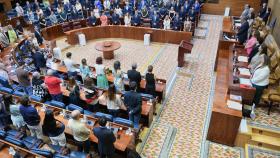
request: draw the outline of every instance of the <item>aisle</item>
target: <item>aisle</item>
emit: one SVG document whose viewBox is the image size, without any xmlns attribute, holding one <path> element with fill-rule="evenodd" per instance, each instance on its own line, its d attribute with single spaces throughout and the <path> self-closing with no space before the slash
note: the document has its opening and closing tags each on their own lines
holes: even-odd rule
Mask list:
<svg viewBox="0 0 280 158">
<path fill-rule="evenodd" d="M 194 47 L 191 55 L 186 59 L 190 62 L 187 66 L 177 70 L 175 81 L 163 110 L 159 118 L 158 125 L 162 124 L 172 126 L 176 131 L 167 142 L 162 143 L 162 139 L 154 139 L 154 137 L 158 137 L 162 134 L 159 131 L 155 132 L 153 130 L 158 130 L 159 127 L 152 129 L 144 147 L 141 153 L 144 157 L 154 158 L 159 157 L 176 157 L 197 158 L 201 156 L 201 151 L 204 151 L 205 137 L 205 126 L 208 122 L 207 115 L 208 108 L 211 107 L 211 98 L 213 97 L 211 92 L 215 77 L 213 71 L 217 50 L 220 31 L 222 27 L 222 16 L 203 15 L 201 19 L 203 23 L 208 20 L 206 39 L 194 38 Z M 152 139 L 154 141 L 158 140 L 159 142 L 149 143 Z M 166 135 L 166 131 L 162 136 Z"/>
</svg>

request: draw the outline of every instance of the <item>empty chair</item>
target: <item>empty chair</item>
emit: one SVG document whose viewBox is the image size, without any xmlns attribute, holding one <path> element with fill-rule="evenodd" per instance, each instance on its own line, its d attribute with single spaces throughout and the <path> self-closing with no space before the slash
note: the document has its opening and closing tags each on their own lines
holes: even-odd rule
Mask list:
<svg viewBox="0 0 280 158">
<path fill-rule="evenodd" d="M 39 139 L 35 138 L 37 137 L 28 136 L 24 138 L 23 137 L 23 142 L 25 146 L 29 149 L 38 148 L 43 144 L 43 141 Z"/>
<path fill-rule="evenodd" d="M 53 157 L 53 155 L 51 151 L 49 150 L 42 149 L 36 148 L 32 148 L 31 151 L 32 152 L 43 156 L 49 158 Z"/>
<path fill-rule="evenodd" d="M 69 104 L 66 108 L 66 109 L 71 111 L 78 110 L 81 112 L 82 115 L 84 112 L 83 108 L 80 107 L 74 104 Z"/>
<path fill-rule="evenodd" d="M 14 94 L 16 96 L 22 97 L 22 96 L 26 95 L 26 93 L 18 91 L 15 91 Z"/>
<path fill-rule="evenodd" d="M 0 91 L 5 93 L 12 94 L 13 94 L 13 89 L 4 87 L 0 87 Z"/>
<path fill-rule="evenodd" d="M 113 122 L 118 123 L 116 124 L 120 124 L 126 126 L 133 127 L 133 122 L 127 119 L 123 119 L 123 118 L 118 117 L 116 118 L 115 118 Z"/>
<path fill-rule="evenodd" d="M 94 117 L 98 118 L 102 118 L 103 117 L 108 121 L 113 121 L 113 116 L 112 115 L 99 112 L 96 112 L 94 116 Z"/>
<path fill-rule="evenodd" d="M 65 108 L 65 104 L 62 102 L 52 100 L 52 101 L 48 103 L 52 106 L 54 106 L 60 108 L 66 109 Z"/>
</svg>

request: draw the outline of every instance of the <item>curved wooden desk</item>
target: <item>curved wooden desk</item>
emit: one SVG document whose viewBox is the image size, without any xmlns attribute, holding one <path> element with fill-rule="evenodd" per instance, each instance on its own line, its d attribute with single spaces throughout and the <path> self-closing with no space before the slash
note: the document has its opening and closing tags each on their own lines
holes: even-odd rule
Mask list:
<svg viewBox="0 0 280 158">
<path fill-rule="evenodd" d="M 112 25 L 108 26 L 105 26 L 87 27 L 69 31 L 65 33 L 67 37 L 67 40 L 70 45 L 73 45 L 78 44 L 79 41 L 77 35 L 78 33 L 82 33 L 85 34 L 86 40 L 92 40 L 102 38 L 122 38 L 138 40 L 144 40 L 144 34 L 149 33 L 147 34 L 151 34 L 151 41 L 155 42 L 166 43 L 179 44 L 183 40 L 190 41 L 192 37 L 192 33 L 190 32 L 176 31 L 168 30 L 156 29 L 144 27 L 123 26 L 121 25 Z"/>
<path fill-rule="evenodd" d="M 114 57 L 114 51 L 120 48 L 121 46 L 122 45 L 118 42 L 114 41 L 104 41 L 106 42 L 101 42 L 96 44 L 95 49 L 104 53 L 103 54 L 104 59 L 113 59 Z"/>
</svg>

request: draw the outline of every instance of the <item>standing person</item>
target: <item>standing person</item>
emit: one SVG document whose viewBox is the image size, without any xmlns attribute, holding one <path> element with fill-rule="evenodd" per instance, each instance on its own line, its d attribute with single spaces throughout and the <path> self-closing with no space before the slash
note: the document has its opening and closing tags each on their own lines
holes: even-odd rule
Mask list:
<svg viewBox="0 0 280 158">
<path fill-rule="evenodd" d="M 24 15 L 24 11 L 22 7 L 21 7 L 19 3 L 16 3 L 16 5 L 15 9 L 17 13 L 17 16 L 23 16 Z"/>
<path fill-rule="evenodd" d="M 245 46 L 245 49 L 248 55 L 248 57 L 251 53 L 254 47 L 257 43 L 260 38 L 260 32 L 257 30 L 253 32 L 252 36 L 247 42 Z"/>
<path fill-rule="evenodd" d="M 17 35 L 15 31 L 11 25 L 8 25 L 8 34 L 10 42 L 11 43 L 15 43 L 17 39 Z"/>
<path fill-rule="evenodd" d="M 65 125 L 61 122 L 55 119 L 54 116 L 53 111 L 48 109 L 49 110 L 46 110 L 44 119 L 42 127 L 42 130 L 44 135 L 49 137 L 53 145 L 58 145 L 62 147 L 65 147 L 66 145 L 66 139 L 64 131 L 65 129 Z"/>
<path fill-rule="evenodd" d="M 9 46 L 10 42 L 9 44 L 9 40 L 4 31 L 2 27 L 0 27 L 0 48 L 3 49 Z"/>
<path fill-rule="evenodd" d="M 130 91 L 124 94 L 124 103 L 127 108 L 128 108 L 129 116 L 129 120 L 133 122 L 134 128 L 139 128 L 139 122 L 141 117 L 142 107 L 142 99 L 140 94 L 136 92 L 137 85 L 136 82 L 132 81 L 131 83 L 130 81 Z"/>
<path fill-rule="evenodd" d="M 40 30 L 38 26 L 35 26 L 34 33 L 35 36 L 37 40 L 39 45 L 42 45 L 44 40 L 41 34 Z"/>
<path fill-rule="evenodd" d="M 29 74 L 25 69 L 24 71 L 24 66 L 25 65 L 21 66 L 16 69 L 16 73 L 19 83 L 19 84 L 23 89 L 26 94 L 31 95 L 32 95 L 32 89 L 30 80 L 29 75 Z"/>
<path fill-rule="evenodd" d="M 0 128 L 4 128 L 4 130 L 7 126 L 8 128 L 10 124 L 12 124 L 10 113 L 10 109 L 8 105 L 9 104 L 5 104 L 5 100 L 2 99 L 5 99 L 1 93 L 0 96 Z"/>
<path fill-rule="evenodd" d="M 24 32 L 23 27 L 20 22 L 21 21 L 17 20 L 15 30 L 18 36 L 21 35 L 23 35 Z"/>
<path fill-rule="evenodd" d="M 25 123 L 19 109 L 20 106 L 13 102 L 13 98 L 12 95 L 8 94 L 7 94 L 3 96 L 3 101 L 7 110 L 8 108 L 11 116 L 11 118 L 13 125 L 17 128 L 15 129 L 19 129 L 24 126 L 25 126 Z"/>
<path fill-rule="evenodd" d="M 47 94 L 48 94 L 45 88 L 45 86 L 44 82 L 41 78 L 40 74 L 37 72 L 33 72 L 32 77 L 33 75 L 32 82 L 32 86 L 33 94 L 34 96 L 38 96 L 39 97 L 45 101 L 47 98 Z"/>
<path fill-rule="evenodd" d="M 247 39 L 248 32 L 249 28 L 249 24 L 246 18 L 242 20 L 241 21 L 242 24 L 237 34 L 237 37 L 240 44 L 243 44 Z"/>
<path fill-rule="evenodd" d="M 189 32 L 191 31 L 192 26 L 192 22 L 188 16 L 184 22 L 184 31 Z"/>
<path fill-rule="evenodd" d="M 251 82 L 254 88 L 256 88 L 256 92 L 253 101 L 253 103 L 257 106 L 259 103 L 264 89 L 267 88 L 268 84 L 269 84 L 269 80 L 270 70 L 268 64 L 269 66 L 269 57 L 267 55 L 263 54 L 263 57 L 259 60 L 261 60 L 260 64 L 255 68 L 251 76 Z"/>
<path fill-rule="evenodd" d="M 134 63 L 132 65 L 132 70 L 128 70 L 127 73 L 128 77 L 130 82 L 134 81 L 136 83 L 137 87 L 137 91 L 141 90 L 140 89 L 141 76 L 140 72 L 139 72 L 135 69 L 137 69 L 137 65 L 138 64 Z"/>
<path fill-rule="evenodd" d="M 101 26 L 107 26 L 108 24 L 108 18 L 103 11 L 101 18 L 100 16 Z"/>
<path fill-rule="evenodd" d="M 54 73 L 53 70 L 49 69 L 47 72 L 47 76 L 45 76 L 45 78 L 44 82 L 46 85 L 49 92 L 52 97 L 53 100 L 62 102 L 63 98 L 63 97 L 60 85 L 61 81 L 60 79 L 55 76 L 54 77 Z"/>
<path fill-rule="evenodd" d="M 22 97 L 20 101 L 20 112 L 26 124 L 30 131 L 31 135 L 31 136 L 35 136 L 39 139 L 42 139 L 42 128 L 40 124 L 40 117 L 37 111 L 34 107 L 30 105 L 30 103 L 29 99 L 27 95 L 26 95 Z"/>
<path fill-rule="evenodd" d="M 90 147 L 90 141 L 89 139 L 90 131 L 86 126 L 84 122 L 83 124 L 80 120 L 80 111 L 78 110 L 73 110 L 71 114 L 71 118 L 68 122 L 68 125 L 67 125 L 70 129 L 71 130 L 75 141 L 78 146 L 78 151 L 83 151 L 87 153 L 89 153 Z"/>
<path fill-rule="evenodd" d="M 97 57 L 96 60 L 96 64 L 94 65 L 97 77 L 97 87 L 104 89 L 108 89 L 108 82 L 105 72 L 105 65 L 104 67 L 102 57 Z"/>
<path fill-rule="evenodd" d="M 123 75 L 122 71 L 121 70 L 121 65 L 120 61 L 115 61 L 114 64 L 113 74 L 114 78 L 114 84 L 116 88 L 117 91 L 119 92 L 124 91 Z"/>
<path fill-rule="evenodd" d="M 149 65 L 148 68 L 148 72 L 147 72 L 145 77 L 146 81 L 146 88 L 145 86 L 146 93 L 151 95 L 155 96 L 155 94 L 156 84 L 155 86 L 156 80 L 155 76 L 152 72 L 153 70 L 153 66 L 151 65 Z"/>
<path fill-rule="evenodd" d="M 87 107 L 84 107 L 84 103 L 80 96 L 80 89 L 75 80 L 72 76 L 69 80 L 69 87 L 67 88 L 70 92 L 69 97 L 69 103 L 77 105 L 83 108 L 83 109 Z"/>
<path fill-rule="evenodd" d="M 129 13 L 126 13 L 124 17 L 124 22 L 125 26 L 131 26 L 131 17 Z"/>
<path fill-rule="evenodd" d="M 36 67 L 38 71 L 40 71 L 41 74 L 46 74 L 46 70 L 47 68 L 46 64 L 46 60 L 43 53 L 40 49 L 41 48 L 37 48 L 36 52 L 32 55 L 35 67 Z"/>
<path fill-rule="evenodd" d="M 109 112 L 114 118 L 119 116 L 118 115 L 119 111 L 122 105 L 121 96 L 116 94 L 116 89 L 114 85 L 115 84 L 111 84 L 109 87 L 106 98 L 107 108 Z"/>
<path fill-rule="evenodd" d="M 72 53 L 71 52 L 67 52 L 69 53 L 66 53 L 66 57 L 63 61 L 63 63 L 66 67 L 67 69 L 68 77 L 72 77 L 72 76 L 76 78 L 77 74 L 76 68 L 77 69 L 74 62 L 71 58 L 72 57 Z"/>
<path fill-rule="evenodd" d="M 91 77 L 92 73 L 91 75 L 91 71 L 88 65 L 87 66 L 87 61 L 84 57 L 81 61 L 80 70 L 81 75 L 83 80 L 84 81 L 86 77 Z"/>
<path fill-rule="evenodd" d="M 170 19 L 168 15 L 166 15 L 164 19 L 163 24 L 164 28 L 162 29 L 166 30 L 170 30 Z"/>
<path fill-rule="evenodd" d="M 98 122 L 100 126 L 93 129 L 93 132 L 96 137 L 97 137 L 98 141 L 98 147 L 100 158 L 113 158 L 114 156 L 114 152 L 115 148 L 114 147 L 114 143 L 116 140 L 116 139 L 112 131 L 106 127 L 107 122 L 105 118 L 100 118 Z"/>
</svg>

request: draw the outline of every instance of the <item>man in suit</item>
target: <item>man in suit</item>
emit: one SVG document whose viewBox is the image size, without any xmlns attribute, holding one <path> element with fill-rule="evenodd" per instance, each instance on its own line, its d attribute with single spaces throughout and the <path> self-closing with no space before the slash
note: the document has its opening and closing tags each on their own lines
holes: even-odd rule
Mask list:
<svg viewBox="0 0 280 158">
<path fill-rule="evenodd" d="M 46 74 L 46 58 L 45 60 L 43 52 L 39 49 L 41 48 L 37 48 L 36 52 L 34 53 L 32 57 L 34 62 L 34 64 L 38 71 L 39 71 L 44 74 Z"/>
<path fill-rule="evenodd" d="M 263 17 L 267 10 L 267 4 L 265 3 L 263 3 L 261 10 L 260 8 L 259 16 L 262 17 Z"/>
<path fill-rule="evenodd" d="M 43 38 L 39 29 L 36 25 L 35 27 L 34 32 L 34 34 L 37 40 L 39 45 L 42 45 L 43 41 Z"/>
<path fill-rule="evenodd" d="M 131 83 L 130 81 L 130 91 L 125 93 L 124 96 L 124 103 L 128 110 L 129 114 L 129 120 L 133 122 L 134 128 L 138 129 L 139 127 L 139 121 L 141 117 L 142 107 L 142 99 L 140 94 L 136 92 L 137 85 L 136 82 L 132 81 Z"/>
<path fill-rule="evenodd" d="M 244 44 L 242 43 L 246 42 L 248 35 L 249 24 L 246 18 L 241 21 L 242 24 L 237 34 L 237 37 L 240 44 Z"/>
<path fill-rule="evenodd" d="M 136 9 L 134 16 L 132 18 L 132 25 L 135 26 L 139 26 L 141 22 L 141 18 L 137 10 Z"/>
<path fill-rule="evenodd" d="M 177 13 L 173 21 L 173 29 L 177 31 L 180 31 L 181 30 L 181 26 L 182 22 L 181 22 L 178 14 Z"/>
<path fill-rule="evenodd" d="M 137 87 L 137 91 L 139 91 L 141 79 L 141 75 L 140 72 L 139 72 L 135 69 L 137 69 L 137 64 L 135 63 L 133 64 L 132 65 L 132 70 L 128 70 L 127 73 L 129 80 L 131 83 L 132 81 L 136 82 Z"/>
<path fill-rule="evenodd" d="M 160 20 L 158 16 L 156 11 L 154 11 L 151 22 L 152 24 L 151 23 L 152 28 L 158 28 L 161 26 L 159 24 Z"/>
<path fill-rule="evenodd" d="M 119 25 L 120 23 L 119 15 L 116 13 L 116 9 L 112 15 L 112 24 L 115 25 Z"/>
<path fill-rule="evenodd" d="M 88 17 L 88 25 L 91 26 L 95 26 L 96 24 L 97 19 L 96 18 L 93 11 L 91 12 L 91 16 Z"/>
<path fill-rule="evenodd" d="M 114 144 L 113 144 L 116 140 L 116 139 L 111 129 L 108 129 L 106 126 L 107 122 L 105 118 L 100 118 L 98 122 L 99 122 L 100 127 L 97 127 L 93 129 L 93 132 L 96 137 L 97 137 L 98 141 L 98 147 L 100 158 L 113 158 L 114 154 L 114 149 L 115 151 Z"/>
</svg>

